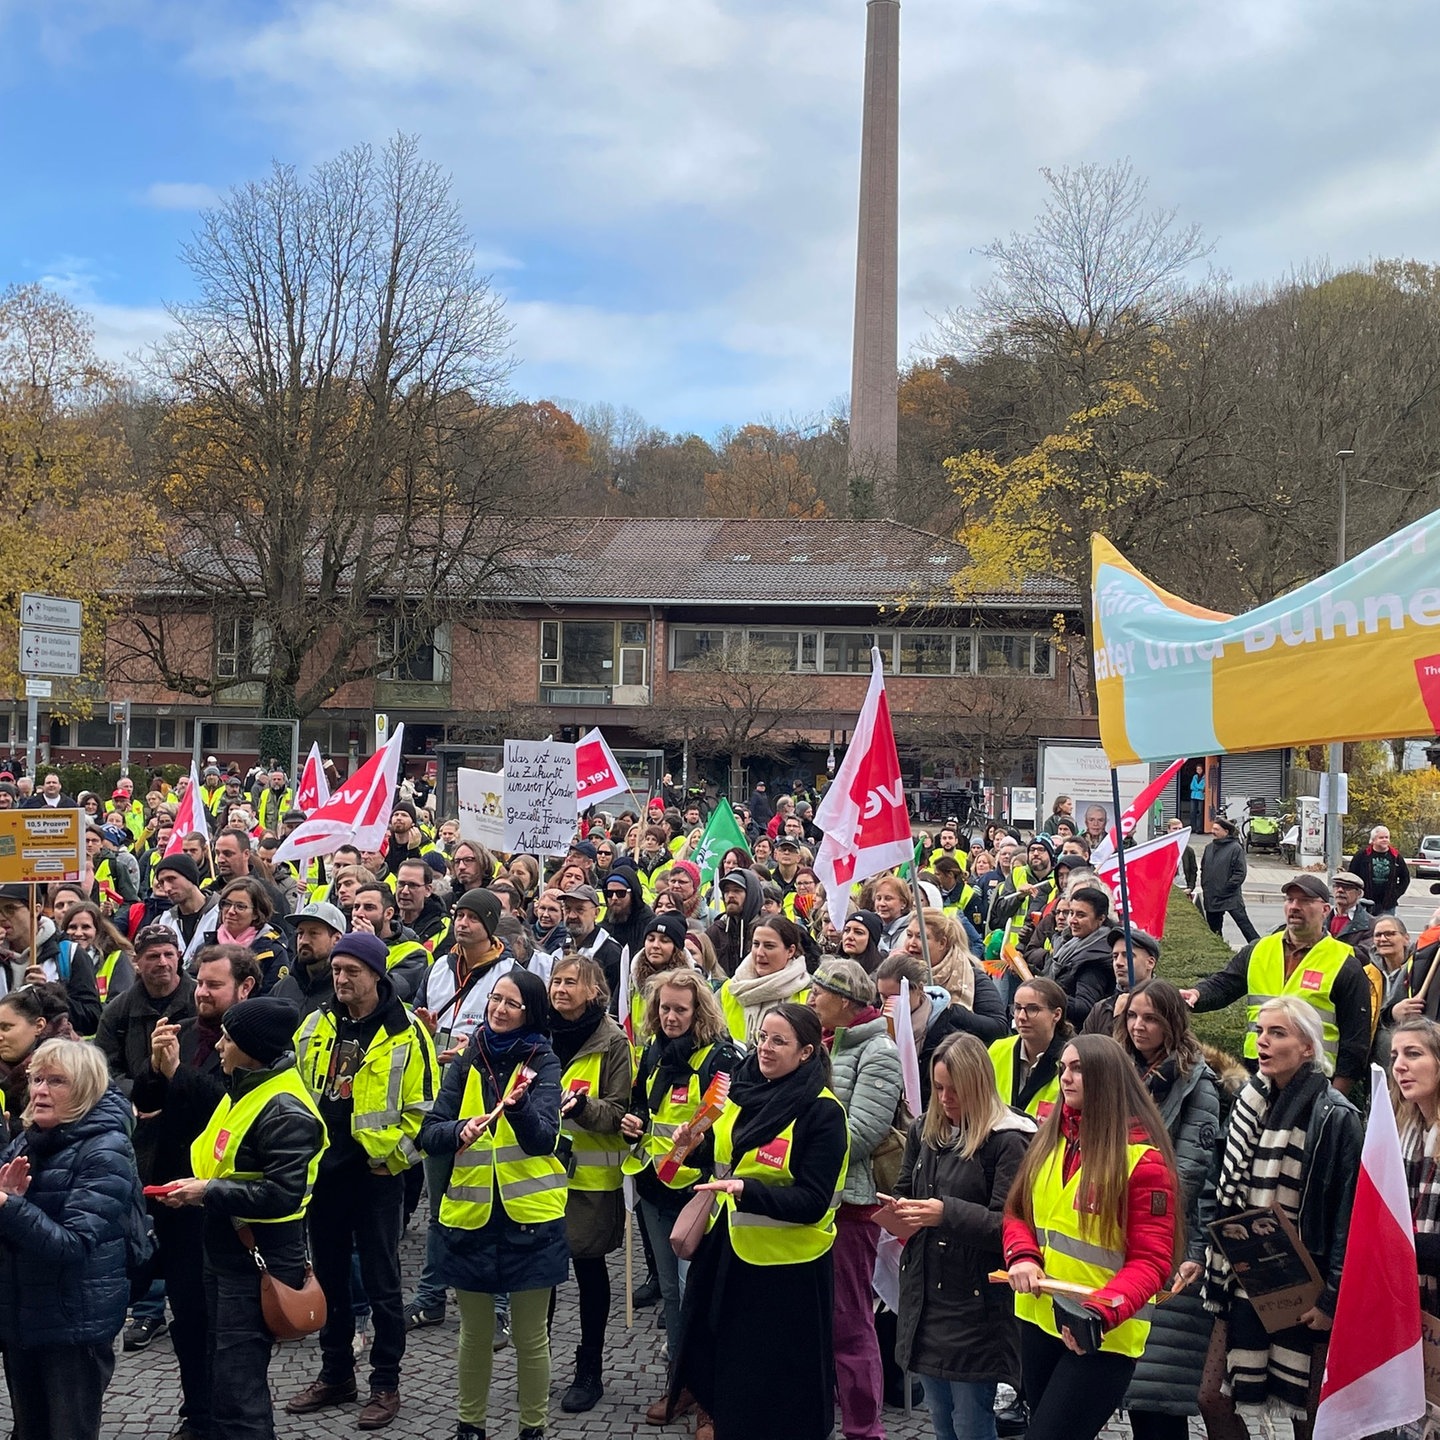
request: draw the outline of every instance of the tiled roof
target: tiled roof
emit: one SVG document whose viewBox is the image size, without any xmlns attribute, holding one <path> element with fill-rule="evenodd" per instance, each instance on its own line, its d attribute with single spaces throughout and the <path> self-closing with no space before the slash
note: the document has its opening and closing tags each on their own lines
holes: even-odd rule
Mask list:
<svg viewBox="0 0 1440 1440">
<path fill-rule="evenodd" d="M 518 559 L 534 582 L 533 594 L 522 575 L 510 599 L 614 602 L 638 599 L 656 603 L 724 603 L 927 604 L 1079 608 L 1082 598 L 1076 585 L 1049 575 L 1032 577 L 1015 590 L 968 596 L 960 603 L 950 582 L 967 561 L 964 549 L 953 541 L 889 520 L 794 519 L 556 518 L 534 524 L 534 553 Z"/>
</svg>

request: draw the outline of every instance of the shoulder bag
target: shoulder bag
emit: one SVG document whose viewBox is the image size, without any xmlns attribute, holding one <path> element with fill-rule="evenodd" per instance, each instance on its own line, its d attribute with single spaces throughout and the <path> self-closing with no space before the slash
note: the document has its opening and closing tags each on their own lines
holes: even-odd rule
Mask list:
<svg viewBox="0 0 1440 1440">
<path fill-rule="evenodd" d="M 276 1340 L 293 1340 L 317 1332 L 325 1325 L 327 1318 L 326 1298 L 307 1257 L 305 1264 L 305 1278 L 299 1289 L 283 1284 L 272 1275 L 258 1249 L 253 1231 L 249 1225 L 236 1226 L 238 1237 L 249 1252 L 261 1275 L 260 1289 L 262 1312 L 266 1326 Z"/>
</svg>

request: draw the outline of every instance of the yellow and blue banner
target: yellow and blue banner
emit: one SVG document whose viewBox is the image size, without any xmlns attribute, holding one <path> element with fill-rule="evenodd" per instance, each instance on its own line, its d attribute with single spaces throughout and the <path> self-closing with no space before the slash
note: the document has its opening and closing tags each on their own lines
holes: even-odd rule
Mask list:
<svg viewBox="0 0 1440 1440">
<path fill-rule="evenodd" d="M 1238 617 L 1188 604 L 1148 579 L 1102 536 L 1092 537 L 1093 664 L 1102 743 L 1111 764 L 1440 732 L 1440 512 L 1435 511 L 1312 582 Z"/>
</svg>

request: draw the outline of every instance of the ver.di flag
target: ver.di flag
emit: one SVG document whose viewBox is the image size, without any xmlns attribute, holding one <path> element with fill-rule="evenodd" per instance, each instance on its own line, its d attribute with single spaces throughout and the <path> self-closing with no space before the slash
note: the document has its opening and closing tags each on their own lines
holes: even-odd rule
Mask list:
<svg viewBox="0 0 1440 1440">
<path fill-rule="evenodd" d="M 1438 510 L 1306 585 L 1237 617 L 1188 604 L 1147 578 L 1102 536 L 1092 537 L 1093 664 L 1102 743 L 1112 764 L 1440 732 L 1440 514 Z"/>
<path fill-rule="evenodd" d="M 825 790 L 814 819 L 823 836 L 815 861 L 815 871 L 826 893 L 831 922 L 841 927 L 849 910 L 849 886 L 912 860 L 914 844 L 886 693 L 880 650 L 872 648 L 872 676 L 852 740 L 833 782 Z"/>
<path fill-rule="evenodd" d="M 1188 828 L 1159 837 L 1125 852 L 1126 889 L 1131 927 L 1146 931 L 1157 938 L 1163 937 L 1169 898 L 1180 859 L 1192 835 Z M 1119 856 L 1112 851 L 1109 857 L 1095 866 L 1097 877 L 1119 896 Z"/>
<path fill-rule="evenodd" d="M 208 819 L 195 764 L 192 758 L 188 785 L 177 810 L 171 836 L 165 851 L 166 857 L 181 852 L 185 838 L 192 833 L 208 834 Z"/>
<path fill-rule="evenodd" d="M 1160 800 L 1167 786 L 1187 761 L 1179 758 L 1143 789 L 1121 815 L 1118 829 L 1121 836 L 1128 838 L 1133 834 L 1141 818 Z M 1117 826 L 1112 826 L 1091 853 L 1091 866 L 1097 868 L 1115 854 L 1117 843 Z"/>
<path fill-rule="evenodd" d="M 329 799 L 329 791 L 317 742 L 313 742 L 302 771 L 300 782 L 295 795 L 295 808 L 308 816 L 325 805 Z"/>
<path fill-rule="evenodd" d="M 713 880 L 725 853 L 732 848 L 739 847 L 750 853 L 750 847 L 729 800 L 722 797 L 709 817 L 696 852 L 691 858 L 700 870 L 702 885 L 709 885 Z"/>
<path fill-rule="evenodd" d="M 579 739 L 576 745 L 576 791 L 578 807 L 582 810 L 629 790 L 621 766 L 598 728 L 593 728 Z"/>
<path fill-rule="evenodd" d="M 1385 1073 L 1372 1064 L 1371 1103 L 1321 1391 L 1313 1432 L 1314 1440 L 1350 1440 L 1403 1426 L 1425 1415 L 1426 1401 L 1417 1266 L 1410 1198 L 1394 1114 L 1388 1101 Z"/>
<path fill-rule="evenodd" d="M 350 843 L 362 850 L 377 850 L 385 839 L 392 810 L 403 743 L 404 725 L 398 725 L 389 741 L 351 777 L 340 783 L 330 800 L 287 837 L 275 853 L 274 863 L 296 860 L 307 862 L 312 858 L 332 853 L 343 844 Z"/>
</svg>

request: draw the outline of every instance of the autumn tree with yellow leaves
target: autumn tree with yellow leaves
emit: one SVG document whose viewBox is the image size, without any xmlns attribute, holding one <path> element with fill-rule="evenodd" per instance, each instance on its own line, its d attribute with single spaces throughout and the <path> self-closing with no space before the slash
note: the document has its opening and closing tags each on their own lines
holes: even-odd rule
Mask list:
<svg viewBox="0 0 1440 1440">
<path fill-rule="evenodd" d="M 5 621 L 0 628 L 0 687 L 18 694 L 17 650 L 20 595 L 29 590 L 83 601 L 82 661 L 86 678 L 96 679 L 103 669 L 106 626 L 120 605 L 118 581 L 135 549 L 151 542 L 153 515 L 133 479 L 125 434 L 120 380 L 96 358 L 90 322 L 71 302 L 34 284 L 0 291 L 0 508 L 7 521 L 0 529 L 0 583 Z M 57 686 L 56 711 L 89 714 L 84 687 Z"/>
</svg>

